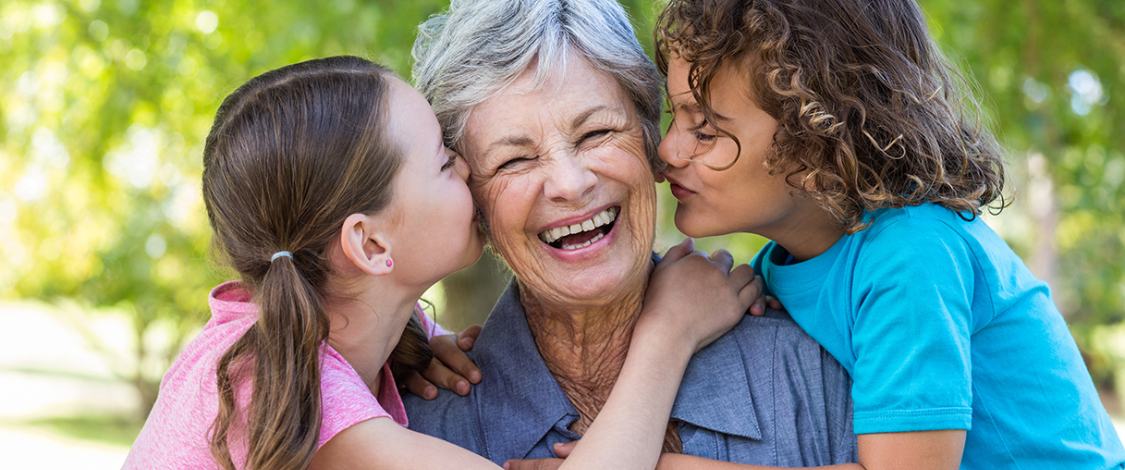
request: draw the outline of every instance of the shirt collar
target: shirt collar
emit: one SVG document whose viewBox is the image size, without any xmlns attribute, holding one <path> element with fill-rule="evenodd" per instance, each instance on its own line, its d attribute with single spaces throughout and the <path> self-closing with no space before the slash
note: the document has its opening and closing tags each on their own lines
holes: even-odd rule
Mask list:
<svg viewBox="0 0 1125 470">
<path fill-rule="evenodd" d="M 567 426 L 580 416 L 569 401 L 548 369 L 537 349 L 521 303 L 518 287 L 514 279 L 497 301 L 474 348 L 476 362 L 482 372 L 482 381 L 474 387 L 480 400 L 484 444 L 489 457 L 520 458 L 529 454 L 536 444 L 557 425 Z"/>
<path fill-rule="evenodd" d="M 484 445 L 489 457 L 519 458 L 527 455 L 553 429 L 565 430 L 579 415 L 559 386 L 538 352 L 521 303 L 517 284 L 514 279 L 498 300 L 474 348 L 474 357 L 483 374 L 483 380 L 476 386 L 480 400 Z M 757 440 L 762 437 L 749 387 L 743 354 L 734 335 L 726 334 L 694 355 L 689 362 L 672 409 L 671 418 L 717 432 Z M 729 403 L 745 404 L 734 408 Z M 765 363 L 770 358 L 760 358 Z"/>
<path fill-rule="evenodd" d="M 695 354 L 689 362 L 675 400 L 671 414 L 672 419 L 686 422 L 701 428 L 755 440 L 761 440 L 761 433 L 750 390 L 745 361 L 735 335 L 726 334 Z M 762 357 L 762 364 L 768 363 L 770 358 Z M 731 402 L 742 406 L 730 406 Z"/>
</svg>

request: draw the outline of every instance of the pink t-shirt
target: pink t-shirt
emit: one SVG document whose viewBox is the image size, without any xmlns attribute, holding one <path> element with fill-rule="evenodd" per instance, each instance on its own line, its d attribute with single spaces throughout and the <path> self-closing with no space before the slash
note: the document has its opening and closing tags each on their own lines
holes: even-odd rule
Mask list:
<svg viewBox="0 0 1125 470">
<path fill-rule="evenodd" d="M 218 406 L 216 369 L 218 360 L 257 320 L 257 308 L 240 282 L 227 282 L 212 289 L 209 299 L 212 317 L 198 336 L 190 342 L 163 377 L 158 398 L 124 465 L 123 469 L 220 469 L 211 455 L 208 440 L 210 428 L 217 414 Z M 317 445 L 318 449 L 338 433 L 355 424 L 372 418 L 389 417 L 405 428 L 407 417 L 388 364 L 384 364 L 382 382 L 375 397 L 345 358 L 327 344 L 321 346 L 321 374 L 322 422 Z M 235 466 L 242 469 L 247 450 L 245 439 L 232 438 L 231 451 Z M 236 399 L 243 411 L 251 396 L 250 380 L 245 380 L 236 389 Z M 447 333 L 422 314 L 422 322 L 430 337 Z M 244 436 L 244 430 L 232 427 L 231 436 Z"/>
</svg>

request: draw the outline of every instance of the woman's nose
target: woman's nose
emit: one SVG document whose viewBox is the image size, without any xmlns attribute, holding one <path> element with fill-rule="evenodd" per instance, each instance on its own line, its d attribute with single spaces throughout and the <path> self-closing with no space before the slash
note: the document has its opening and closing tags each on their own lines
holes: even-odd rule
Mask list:
<svg viewBox="0 0 1125 470">
<path fill-rule="evenodd" d="M 580 154 L 572 153 L 567 153 L 554 157 L 555 163 L 549 170 L 548 176 L 544 183 L 544 195 L 551 200 L 568 201 L 582 201 L 591 191 L 597 185 L 598 177 L 588 166 Z"/>
<path fill-rule="evenodd" d="M 680 142 L 680 134 L 674 120 L 658 147 L 658 157 L 670 166 L 677 167 L 682 167 L 686 165 L 688 161 L 683 154 L 684 151 Z"/>
</svg>

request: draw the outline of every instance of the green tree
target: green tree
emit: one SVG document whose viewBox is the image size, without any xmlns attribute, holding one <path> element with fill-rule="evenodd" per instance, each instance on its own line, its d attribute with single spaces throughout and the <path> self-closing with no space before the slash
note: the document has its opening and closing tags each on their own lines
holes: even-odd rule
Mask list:
<svg viewBox="0 0 1125 470">
<path fill-rule="evenodd" d="M 241 2 L 39 1 L 13 0 L 0 4 L 0 189 L 0 295 L 7 298 L 73 299 L 93 309 L 112 307 L 130 312 L 137 342 L 133 367 L 119 372 L 138 387 L 147 410 L 154 399 L 159 378 L 190 333 L 206 319 L 206 294 L 213 285 L 232 276 L 209 263 L 209 231 L 200 198 L 201 145 L 221 98 L 253 75 L 293 62 L 326 55 L 351 54 L 374 58 L 409 78 L 410 50 L 416 24 L 444 6 L 444 2 Z M 153 342 L 152 329 L 159 326 L 172 335 L 171 341 Z"/>
<path fill-rule="evenodd" d="M 95 311 L 111 308 L 130 312 L 138 345 L 129 369 L 120 373 L 137 385 L 147 403 L 155 397 L 155 382 L 188 336 L 207 318 L 205 298 L 210 287 L 233 276 L 210 262 L 209 231 L 200 199 L 201 145 L 221 98 L 255 74 L 304 59 L 350 53 L 385 63 L 409 80 L 410 52 L 417 24 L 448 5 L 440 0 L 390 1 L 331 0 L 326 2 L 78 0 L 6 0 L 0 8 L 0 298 L 73 299 Z M 920 0 L 936 38 L 969 78 L 974 79 L 993 128 L 1011 151 L 1015 204 L 999 217 L 989 219 L 1041 277 L 1049 280 L 1080 344 L 1091 358 L 1096 376 L 1107 384 L 1119 361 L 1096 340 L 1099 329 L 1125 321 L 1125 153 L 1125 92 L 1125 4 L 1117 0 L 984 0 L 968 3 L 952 0 Z M 487 255 L 482 263 L 446 281 L 438 319 L 453 329 L 481 321 L 507 280 L 504 267 Z M 634 19 L 640 42 L 651 52 L 653 22 L 662 0 L 622 0 Z M 755 236 L 740 235 L 700 241 L 702 248 L 727 247 L 745 262 L 765 240 Z M 679 241 L 670 215 L 674 203 L 662 186 L 658 230 L 658 250 Z M 170 341 L 153 341 L 153 330 L 167 331 Z"/>
</svg>

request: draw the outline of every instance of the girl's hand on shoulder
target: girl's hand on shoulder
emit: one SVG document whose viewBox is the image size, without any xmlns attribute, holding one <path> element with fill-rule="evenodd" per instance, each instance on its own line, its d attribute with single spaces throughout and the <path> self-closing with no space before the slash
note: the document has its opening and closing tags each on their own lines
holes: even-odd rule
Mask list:
<svg viewBox="0 0 1125 470">
<path fill-rule="evenodd" d="M 481 325 L 472 325 L 460 333 L 434 336 L 428 341 L 435 357 L 423 373 L 412 372 L 404 384 L 409 391 L 427 400 L 436 399 L 438 386 L 463 396 L 469 393 L 471 385 L 479 383 L 482 377 L 480 370 L 464 352 L 471 350 L 482 329 Z"/>
<path fill-rule="evenodd" d="M 733 267 L 733 257 L 727 250 L 719 250 L 709 255 L 694 248 L 694 241 L 690 238 L 670 249 L 654 270 L 646 292 L 643 311 L 636 329 L 637 333 L 646 334 L 650 330 L 667 338 L 681 338 L 689 341 L 696 351 L 713 341 L 733 327 L 761 296 L 763 285 L 760 278 L 755 277 L 751 268 L 744 264 Z"/>
</svg>

